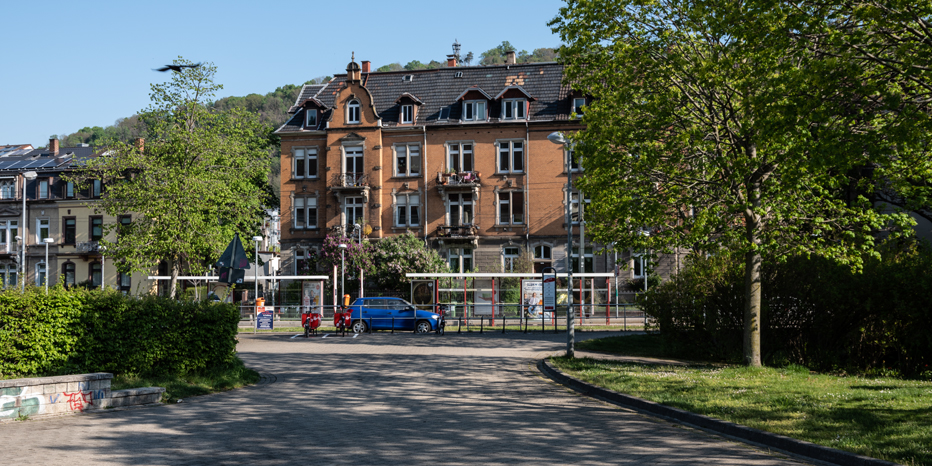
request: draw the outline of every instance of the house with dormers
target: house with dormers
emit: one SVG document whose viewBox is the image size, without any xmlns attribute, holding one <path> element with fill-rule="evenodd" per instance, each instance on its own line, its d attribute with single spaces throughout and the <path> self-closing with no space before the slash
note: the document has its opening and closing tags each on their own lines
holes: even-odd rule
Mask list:
<svg viewBox="0 0 932 466">
<path fill-rule="evenodd" d="M 582 129 L 579 119 L 587 100 L 562 83 L 563 69 L 559 63 L 515 64 L 513 56 L 505 65 L 460 67 L 452 57 L 445 68 L 414 71 L 372 72 L 370 62 L 349 62 L 345 72 L 325 84 L 305 85 L 290 110 L 291 118 L 275 131 L 281 138 L 281 240 L 283 273 L 301 274 L 302 261 L 315 253 L 328 233 L 354 235 L 355 225 L 362 225 L 372 241 L 411 231 L 445 256 L 453 271 L 510 271 L 522 248 L 533 252 L 537 271 L 549 266 L 564 272 L 567 253 L 575 272 L 602 272 L 615 270 L 615 254 L 595 254 L 600 248 L 586 240 L 580 223 L 579 192 L 569 193 L 571 217 L 567 219 L 567 151 L 546 138 L 554 131 L 569 133 Z M 568 228 L 577 240 L 573 251 L 566 251 Z M 574 162 L 571 175 L 581 170 Z M 628 254 L 617 261 L 632 261 Z"/>
</svg>

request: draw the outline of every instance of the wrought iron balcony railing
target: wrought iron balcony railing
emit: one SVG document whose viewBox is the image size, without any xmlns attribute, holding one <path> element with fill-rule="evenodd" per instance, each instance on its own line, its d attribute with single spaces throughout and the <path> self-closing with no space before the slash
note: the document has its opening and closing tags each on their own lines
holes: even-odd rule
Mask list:
<svg viewBox="0 0 932 466">
<path fill-rule="evenodd" d="M 474 171 L 463 171 L 465 172 L 453 173 L 446 173 L 442 172 L 438 173 L 438 183 L 447 186 L 476 186 L 481 183 L 480 172 Z"/>
<path fill-rule="evenodd" d="M 442 225 L 437 227 L 437 231 L 436 233 L 438 237 L 451 238 L 469 238 L 478 236 L 479 228 L 477 224 L 465 224 L 456 226 Z"/>
<path fill-rule="evenodd" d="M 369 186 L 369 178 L 368 174 L 360 173 L 339 173 L 334 175 L 331 184 L 336 187 L 359 187 L 361 188 Z"/>
</svg>

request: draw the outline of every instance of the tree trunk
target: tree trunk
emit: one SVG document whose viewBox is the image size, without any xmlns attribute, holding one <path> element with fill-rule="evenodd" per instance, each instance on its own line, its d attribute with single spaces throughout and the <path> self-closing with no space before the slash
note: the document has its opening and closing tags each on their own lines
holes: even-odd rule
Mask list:
<svg viewBox="0 0 932 466">
<path fill-rule="evenodd" d="M 745 362 L 748 366 L 761 367 L 760 332 L 761 288 L 761 265 L 762 259 L 760 253 L 749 250 L 746 254 L 745 273 L 745 300 L 744 323 L 744 354 Z"/>
<path fill-rule="evenodd" d="M 169 295 L 169 299 L 176 299 L 176 294 L 178 278 L 180 273 L 180 260 L 172 260 L 171 269 L 171 277 Z"/>
</svg>

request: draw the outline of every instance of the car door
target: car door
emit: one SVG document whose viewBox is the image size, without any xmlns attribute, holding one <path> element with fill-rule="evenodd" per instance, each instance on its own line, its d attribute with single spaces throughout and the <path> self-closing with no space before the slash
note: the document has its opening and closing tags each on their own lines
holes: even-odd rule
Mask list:
<svg viewBox="0 0 932 466">
<path fill-rule="evenodd" d="M 386 328 L 386 322 L 384 308 L 382 304 L 382 300 L 378 298 L 366 298 L 366 305 L 364 309 L 363 318 L 365 323 L 371 326 L 373 330 L 383 329 Z"/>
<path fill-rule="evenodd" d="M 395 328 L 403 330 L 414 330 L 416 314 L 414 306 L 401 299 L 396 300 L 392 300 L 394 311 L 393 313 L 395 317 Z"/>
</svg>

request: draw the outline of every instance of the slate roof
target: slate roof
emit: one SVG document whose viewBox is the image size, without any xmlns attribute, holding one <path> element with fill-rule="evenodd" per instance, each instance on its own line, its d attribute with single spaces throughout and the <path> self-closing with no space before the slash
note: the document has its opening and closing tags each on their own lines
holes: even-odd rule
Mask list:
<svg viewBox="0 0 932 466">
<path fill-rule="evenodd" d="M 7 172 L 40 171 L 59 170 L 71 168 L 74 164 L 82 162 L 94 156 L 94 148 L 89 147 L 68 147 L 60 149 L 58 156 L 54 157 L 50 155 L 48 148 L 40 149 L 35 149 L 23 155 L 15 156 L 11 156 L 0 158 L 0 172 Z"/>
<path fill-rule="evenodd" d="M 515 85 L 535 99 L 530 102 L 529 122 L 541 121 L 568 120 L 572 109 L 569 87 L 562 84 L 563 68 L 558 62 L 543 63 L 443 68 L 429 70 L 363 73 L 363 82 L 373 97 L 376 111 L 382 118 L 383 127 L 398 126 L 400 107 L 399 98 L 407 92 L 423 102 L 417 113 L 415 124 L 434 126 L 463 124 L 460 120 L 462 107 L 457 100 L 467 89 L 477 86 L 490 95 L 494 96 Z M 298 98 L 301 102 L 313 96 L 328 107 L 333 107 L 337 92 L 345 83 L 347 75 L 337 75 L 321 89 L 309 89 L 305 86 Z M 294 117 L 276 131 L 279 133 L 300 132 L 303 119 L 303 110 L 296 108 Z M 489 120 L 481 123 L 497 123 L 501 112 L 501 100 L 492 100 L 489 105 Z M 449 114 L 449 119 L 440 119 L 442 113 Z"/>
<path fill-rule="evenodd" d="M 290 114 L 298 111 L 303 103 L 308 99 L 314 98 L 320 90 L 327 86 L 327 84 L 305 84 L 302 88 L 298 95 L 294 104 L 289 108 L 288 113 Z"/>
</svg>

